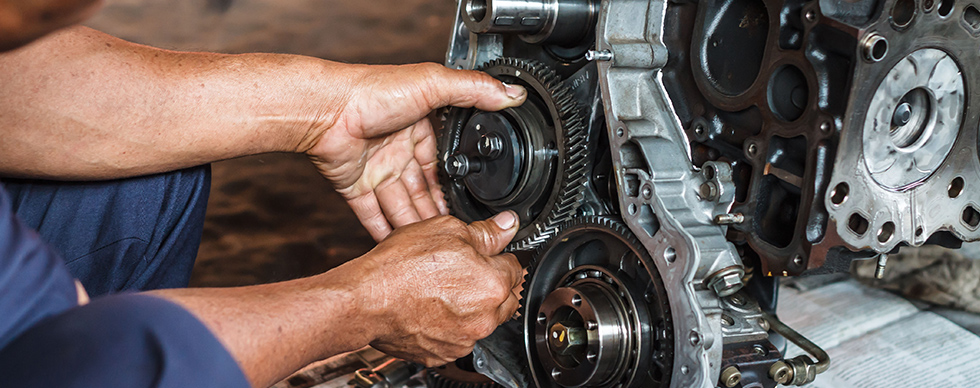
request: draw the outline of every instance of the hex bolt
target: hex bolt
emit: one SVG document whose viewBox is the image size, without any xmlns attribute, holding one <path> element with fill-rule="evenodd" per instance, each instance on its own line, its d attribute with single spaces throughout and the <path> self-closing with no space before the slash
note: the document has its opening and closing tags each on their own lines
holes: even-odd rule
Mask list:
<svg viewBox="0 0 980 388">
<path fill-rule="evenodd" d="M 911 105 L 907 102 L 903 102 L 897 106 L 893 114 L 892 121 L 893 126 L 903 126 L 907 124 L 911 120 L 912 114 L 912 109 Z"/>
<path fill-rule="evenodd" d="M 728 214 L 723 214 L 715 216 L 714 223 L 720 225 L 727 225 L 740 224 L 745 221 L 745 216 L 741 213 L 732 213 Z"/>
<path fill-rule="evenodd" d="M 721 372 L 720 378 L 721 382 L 725 386 L 729 388 L 733 388 L 741 382 L 741 374 L 737 367 L 733 366 L 730 366 Z"/>
<path fill-rule="evenodd" d="M 786 385 L 792 380 L 793 376 L 793 371 L 784 361 L 778 361 L 773 363 L 769 370 L 769 377 L 779 384 Z"/>
<path fill-rule="evenodd" d="M 491 133 L 482 136 L 477 146 L 478 151 L 481 155 L 491 159 L 495 159 L 501 155 L 503 150 L 503 142 L 499 135 Z"/>
<path fill-rule="evenodd" d="M 720 193 L 717 184 L 713 182 L 705 182 L 700 186 L 699 190 L 699 194 L 702 200 L 709 201 L 713 201 L 717 199 Z"/>
<path fill-rule="evenodd" d="M 482 164 L 477 160 L 471 159 L 465 155 L 459 154 L 451 157 L 447 160 L 445 168 L 447 173 L 452 177 L 456 178 L 463 177 L 471 173 L 478 172 L 482 169 Z"/>
<path fill-rule="evenodd" d="M 744 272 L 739 268 L 732 267 L 721 271 L 709 280 L 709 287 L 720 297 L 726 297 L 734 294 L 740 290 L 743 287 L 742 276 Z"/>
<path fill-rule="evenodd" d="M 589 50 L 585 55 L 586 61 L 609 61 L 613 60 L 614 56 L 612 52 L 608 50 L 600 50 L 602 51 L 594 50 Z"/>
</svg>

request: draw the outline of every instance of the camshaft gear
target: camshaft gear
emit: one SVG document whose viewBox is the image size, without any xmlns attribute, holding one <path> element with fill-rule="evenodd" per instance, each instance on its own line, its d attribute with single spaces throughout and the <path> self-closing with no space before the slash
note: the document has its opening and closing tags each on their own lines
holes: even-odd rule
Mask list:
<svg viewBox="0 0 980 388">
<path fill-rule="evenodd" d="M 521 226 L 509 250 L 529 250 L 539 245 L 556 232 L 557 225 L 571 218 L 580 202 L 586 177 L 587 139 L 585 119 L 570 90 L 551 68 L 539 62 L 513 58 L 499 58 L 488 63 L 480 69 L 506 83 L 523 85 L 529 93 L 524 105 L 497 112 L 488 112 L 472 109 L 453 108 L 449 110 L 439 144 L 442 182 L 448 204 L 454 215 L 467 222 L 485 219 L 505 210 L 513 210 L 518 214 Z"/>
</svg>

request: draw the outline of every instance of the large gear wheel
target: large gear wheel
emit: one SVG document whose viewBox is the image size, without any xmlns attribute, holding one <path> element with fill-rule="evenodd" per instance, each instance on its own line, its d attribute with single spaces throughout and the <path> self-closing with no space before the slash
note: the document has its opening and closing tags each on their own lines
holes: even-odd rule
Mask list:
<svg viewBox="0 0 980 388">
<path fill-rule="evenodd" d="M 562 225 L 560 232 L 538 250 L 525 283 L 521 310 L 531 385 L 541 388 L 582 387 L 669 387 L 673 362 L 674 334 L 671 314 L 665 288 L 657 267 L 644 247 L 621 221 L 605 217 L 580 217 Z"/>
<path fill-rule="evenodd" d="M 454 215 L 467 222 L 485 219 L 505 210 L 514 210 L 519 216 L 521 226 L 509 250 L 531 250 L 556 232 L 556 227 L 573 216 L 581 200 L 586 177 L 587 139 L 585 119 L 570 90 L 549 67 L 539 62 L 512 58 L 501 58 L 488 62 L 481 70 L 507 83 L 523 85 L 529 93 L 524 105 L 497 112 L 486 112 L 475 109 L 452 108 L 447 114 L 445 126 L 439 141 L 442 183 L 450 209 Z"/>
</svg>

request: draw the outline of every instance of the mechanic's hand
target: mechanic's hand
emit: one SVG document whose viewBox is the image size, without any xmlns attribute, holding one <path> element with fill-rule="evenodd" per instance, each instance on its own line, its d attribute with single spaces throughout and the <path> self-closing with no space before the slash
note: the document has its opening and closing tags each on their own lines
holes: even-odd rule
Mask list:
<svg viewBox="0 0 980 388">
<path fill-rule="evenodd" d="M 515 235 L 518 228 L 515 213 L 505 212 L 490 220 L 475 222 L 469 225 L 449 216 L 439 217 L 397 229 L 373 250 L 361 258 L 350 263 L 361 277 L 368 292 L 362 295 L 364 309 L 381 328 L 371 344 L 375 348 L 391 355 L 433 366 L 445 364 L 470 353 L 476 341 L 489 335 L 500 324 L 511 318 L 518 307 L 524 273 L 513 254 L 499 254 Z"/>
<path fill-rule="evenodd" d="M 347 200 L 361 222 L 375 239 L 380 241 L 395 228 L 448 213 L 438 181 L 436 141 L 431 124 L 426 117 L 435 109 L 446 106 L 475 107 L 482 110 L 493 111 L 522 104 L 527 96 L 523 87 L 506 85 L 482 72 L 454 70 L 435 64 L 398 66 L 354 66 L 346 104 L 335 121 L 308 152 L 319 170 Z"/>
</svg>

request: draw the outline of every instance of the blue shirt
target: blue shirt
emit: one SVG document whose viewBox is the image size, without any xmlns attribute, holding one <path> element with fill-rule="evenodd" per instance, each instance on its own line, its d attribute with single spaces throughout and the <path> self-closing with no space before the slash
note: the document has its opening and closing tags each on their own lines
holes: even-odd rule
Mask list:
<svg viewBox="0 0 980 388">
<path fill-rule="evenodd" d="M 12 212 L 9 198 L 0 185 L 0 387 L 249 387 L 249 383 L 233 358 L 208 329 L 190 313 L 172 302 L 148 295 L 124 294 L 99 298 L 87 305 L 78 308 L 74 281 L 61 258 Z"/>
</svg>

